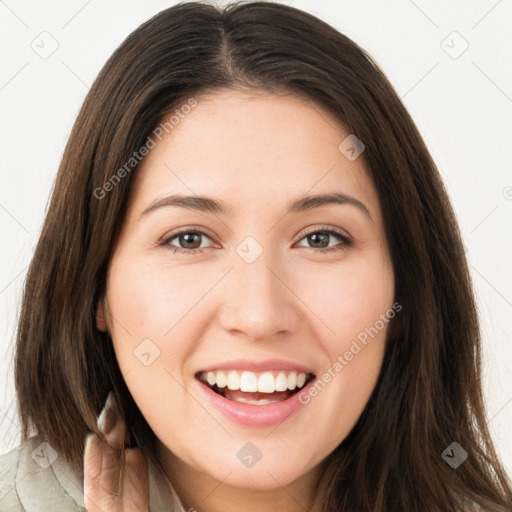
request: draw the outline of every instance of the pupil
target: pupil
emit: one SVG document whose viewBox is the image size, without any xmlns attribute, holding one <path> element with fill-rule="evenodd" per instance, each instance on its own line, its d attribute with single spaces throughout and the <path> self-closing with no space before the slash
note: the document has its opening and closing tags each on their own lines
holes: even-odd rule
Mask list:
<svg viewBox="0 0 512 512">
<path fill-rule="evenodd" d="M 328 234 L 324 233 L 315 233 L 311 235 L 309 235 L 311 240 L 312 240 L 313 244 L 319 242 L 318 237 L 323 238 L 323 241 L 328 243 Z M 325 247 L 328 246 L 324 244 L 320 247 Z M 316 242 L 315 241 L 316 238 Z"/>
<path fill-rule="evenodd" d="M 192 246 L 194 242 L 189 240 L 188 241 L 189 237 L 198 237 L 202 236 L 197 233 L 188 233 L 190 234 L 181 235 L 182 240 L 185 240 L 185 244 L 192 244 Z M 200 246 L 200 242 L 199 240 L 199 244 Z M 187 246 L 187 248 L 191 248 L 189 247 Z M 194 248 L 193 246 L 192 248 Z M 197 243 L 197 240 L 196 241 Z"/>
</svg>

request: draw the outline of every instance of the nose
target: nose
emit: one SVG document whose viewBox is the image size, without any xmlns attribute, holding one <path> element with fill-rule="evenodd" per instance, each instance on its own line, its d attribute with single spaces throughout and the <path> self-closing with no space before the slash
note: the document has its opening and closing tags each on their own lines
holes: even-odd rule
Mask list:
<svg viewBox="0 0 512 512">
<path fill-rule="evenodd" d="M 224 284 L 221 292 L 222 300 L 219 317 L 222 328 L 227 332 L 255 341 L 269 341 L 294 331 L 297 327 L 300 316 L 299 306 L 300 302 L 294 294 L 288 282 L 292 279 L 278 262 L 270 257 L 270 252 L 265 251 L 252 263 L 247 262 L 235 255 L 233 268 Z"/>
</svg>

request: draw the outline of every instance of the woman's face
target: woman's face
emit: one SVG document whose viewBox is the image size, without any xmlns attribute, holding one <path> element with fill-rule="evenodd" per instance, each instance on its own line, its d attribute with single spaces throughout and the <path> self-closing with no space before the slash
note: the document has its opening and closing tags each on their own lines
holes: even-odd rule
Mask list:
<svg viewBox="0 0 512 512">
<path fill-rule="evenodd" d="M 298 98 L 224 90 L 197 100 L 197 104 L 171 124 L 142 161 L 121 236 L 110 264 L 107 283 L 107 319 L 120 367 L 133 398 L 159 440 L 159 454 L 170 473 L 200 475 L 238 487 L 270 490 L 313 474 L 322 460 L 347 436 L 361 414 L 375 386 L 383 358 L 389 320 L 393 315 L 394 279 L 378 198 L 362 159 L 350 147 L 349 133 L 333 120 L 322 107 Z M 326 194 L 339 194 L 337 201 L 304 199 Z M 98 308 L 98 327 L 104 328 L 102 305 Z"/>
</svg>

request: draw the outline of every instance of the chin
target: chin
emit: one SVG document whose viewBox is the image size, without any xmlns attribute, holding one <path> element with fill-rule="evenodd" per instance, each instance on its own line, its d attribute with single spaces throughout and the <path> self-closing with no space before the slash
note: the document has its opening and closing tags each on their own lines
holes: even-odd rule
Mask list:
<svg viewBox="0 0 512 512">
<path fill-rule="evenodd" d="M 202 469 L 213 478 L 233 487 L 247 489 L 257 491 L 268 491 L 277 489 L 290 484 L 303 476 L 311 469 L 312 465 L 305 466 L 305 460 L 293 460 L 284 453 L 273 453 L 271 456 L 263 457 L 251 467 L 245 467 L 235 456 L 235 461 L 230 456 L 227 461 L 225 456 L 218 459 L 222 459 L 222 464 L 216 464 L 215 466 Z"/>
</svg>

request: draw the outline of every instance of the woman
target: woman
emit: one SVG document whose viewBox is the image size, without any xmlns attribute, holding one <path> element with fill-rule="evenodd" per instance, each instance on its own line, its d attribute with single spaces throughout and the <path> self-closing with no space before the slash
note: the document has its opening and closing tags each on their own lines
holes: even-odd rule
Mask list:
<svg viewBox="0 0 512 512">
<path fill-rule="evenodd" d="M 378 66 L 362 49 L 327 24 L 296 8 L 256 1 L 221 8 L 186 2 L 161 12 L 132 33 L 107 62 L 87 96 L 66 147 L 45 224 L 27 278 L 17 342 L 16 385 L 25 444 L 4 457 L 3 472 L 17 488 L 5 497 L 7 510 L 52 504 L 52 510 L 196 510 L 383 511 L 511 510 L 512 486 L 496 455 L 487 427 L 480 383 L 480 336 L 474 298 L 459 230 L 440 176 L 410 116 Z"/>
</svg>

